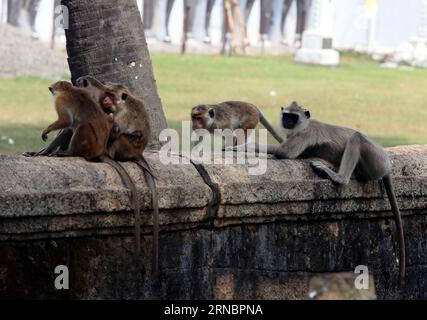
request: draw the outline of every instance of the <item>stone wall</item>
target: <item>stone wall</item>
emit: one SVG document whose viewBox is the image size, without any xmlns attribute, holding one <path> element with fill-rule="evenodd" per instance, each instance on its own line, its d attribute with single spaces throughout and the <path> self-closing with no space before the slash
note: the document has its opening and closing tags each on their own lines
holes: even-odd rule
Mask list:
<svg viewBox="0 0 427 320">
<path fill-rule="evenodd" d="M 308 284 L 311 276 L 340 272 L 353 272 L 357 265 L 367 265 L 374 278 L 378 298 L 427 299 L 427 146 L 407 146 L 388 149 L 392 157 L 395 187 L 406 233 L 407 259 L 407 280 L 404 288 L 398 290 L 397 242 L 393 217 L 389 205 L 376 182 L 363 184 L 352 181 L 346 187 L 338 187 L 314 174 L 307 161 L 277 160 L 269 159 L 267 173 L 261 176 L 250 176 L 245 165 L 161 165 L 157 153 L 147 153 L 146 157 L 155 170 L 160 198 L 160 276 L 158 282 L 151 280 L 151 218 L 150 195 L 141 173 L 133 162 L 124 164 L 137 184 L 142 196 L 142 255 L 136 259 L 133 252 L 133 215 L 129 206 L 129 193 L 114 170 L 106 164 L 90 163 L 81 159 L 61 158 L 42 158 L 32 159 L 16 156 L 0 156 L 0 298 L 17 298 L 140 299 L 162 298 L 181 299 L 308 299 Z M 68 265 L 70 272 L 70 290 L 57 291 L 54 287 L 56 265 Z"/>
<path fill-rule="evenodd" d="M 52 50 L 44 43 L 36 39 L 32 38 L 31 34 L 27 31 L 13 27 L 9 25 L 0 25 L 0 77 L 31 76 L 55 80 L 62 79 L 65 75 L 69 74 L 65 51 L 62 53 Z"/>
</svg>

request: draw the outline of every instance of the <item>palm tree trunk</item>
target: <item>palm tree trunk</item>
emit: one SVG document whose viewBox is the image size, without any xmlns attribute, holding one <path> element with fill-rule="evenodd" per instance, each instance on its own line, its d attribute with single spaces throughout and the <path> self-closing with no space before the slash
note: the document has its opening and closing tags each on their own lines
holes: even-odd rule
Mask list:
<svg viewBox="0 0 427 320">
<path fill-rule="evenodd" d="M 124 84 L 138 97 L 143 100 L 150 116 L 150 122 L 152 129 L 152 136 L 150 147 L 154 148 L 159 147 L 159 134 L 167 125 L 160 98 L 158 94 L 146 41 L 140 13 L 135 0 L 62 0 L 61 4 L 67 6 L 69 13 L 69 28 L 65 31 L 67 42 L 68 61 L 73 81 L 84 75 L 92 75 L 103 81 L 107 81 Z"/>
</svg>

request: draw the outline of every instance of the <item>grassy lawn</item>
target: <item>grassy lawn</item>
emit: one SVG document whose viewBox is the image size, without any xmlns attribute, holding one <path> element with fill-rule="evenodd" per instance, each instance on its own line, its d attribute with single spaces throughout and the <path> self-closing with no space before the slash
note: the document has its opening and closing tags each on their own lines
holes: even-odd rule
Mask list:
<svg viewBox="0 0 427 320">
<path fill-rule="evenodd" d="M 378 64 L 365 58 L 352 55 L 343 55 L 341 67 L 329 68 L 293 64 L 291 56 L 271 57 L 239 57 L 159 55 L 153 53 L 152 58 L 159 91 L 170 127 L 179 129 L 181 120 L 189 120 L 189 111 L 193 105 L 205 102 L 212 103 L 228 100 L 246 100 L 258 105 L 269 120 L 276 126 L 280 107 L 296 100 L 309 109 L 313 118 L 358 129 L 385 146 L 405 144 L 427 143 L 427 70 L 389 69 L 380 68 Z M 20 153 L 26 150 L 36 150 L 45 145 L 40 137 L 42 129 L 56 118 L 50 94 L 47 89 L 50 81 L 33 78 L 19 78 L 15 79 L 0 79 L 0 153 Z M 15 144 L 10 144 L 3 136 L 11 137 Z"/>
</svg>

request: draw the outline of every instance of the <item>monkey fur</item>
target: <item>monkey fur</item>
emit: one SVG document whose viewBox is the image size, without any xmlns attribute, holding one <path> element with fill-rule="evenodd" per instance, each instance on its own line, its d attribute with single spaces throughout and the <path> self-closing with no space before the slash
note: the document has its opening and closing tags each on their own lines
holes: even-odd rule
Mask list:
<svg viewBox="0 0 427 320">
<path fill-rule="evenodd" d="M 238 101 L 227 101 L 217 104 L 203 104 L 193 107 L 191 112 L 192 126 L 193 130 L 201 129 L 205 129 L 214 134 L 214 129 L 229 129 L 234 130 L 239 129 L 243 129 L 245 133 L 245 139 L 247 139 L 247 130 L 256 128 L 260 121 L 270 133 L 280 144 L 284 141 L 276 132 L 270 124 L 255 105 L 246 102 Z"/>
<path fill-rule="evenodd" d="M 135 185 L 123 166 L 109 157 L 107 148 L 114 126 L 112 114 L 108 115 L 104 112 L 100 105 L 93 100 L 87 90 L 75 87 L 69 82 L 62 81 L 54 84 L 49 88 L 54 98 L 55 108 L 58 114 L 58 120 L 51 124 L 42 132 L 42 138 L 45 142 L 50 131 L 63 129 L 62 134 L 59 134 L 55 140 L 59 140 L 64 142 L 68 141 L 68 148 L 58 144 L 52 147 L 50 146 L 44 150 L 49 150 L 53 151 L 48 155 L 63 156 L 80 156 L 89 161 L 97 161 L 104 162 L 110 165 L 117 171 L 126 187 L 131 190 L 131 204 L 134 209 L 137 228 L 139 231 L 140 215 L 140 203 Z M 135 247 L 136 252 L 139 253 L 140 249 L 140 244 L 139 233 L 136 234 L 137 239 Z"/>
<path fill-rule="evenodd" d="M 334 171 L 321 161 L 312 161 L 311 165 L 316 172 L 327 175 L 337 185 L 347 185 L 352 175 L 359 181 L 381 181 L 384 185 L 395 219 L 399 246 L 399 274 L 400 286 L 404 285 L 406 262 L 406 255 L 404 235 L 401 217 L 392 183 L 391 172 L 391 162 L 388 155 L 383 148 L 361 133 L 352 129 L 329 124 L 310 119 L 310 112 L 302 107 L 296 102 L 281 110 L 281 126 L 287 137 L 286 141 L 278 145 L 266 145 L 267 154 L 271 154 L 280 159 L 296 159 L 319 158 L 339 167 L 338 173 Z M 259 152 L 260 146 L 255 144 L 255 151 Z M 234 151 L 239 149 L 235 146 Z"/>
<path fill-rule="evenodd" d="M 78 86 L 87 90 L 95 100 L 97 100 L 106 113 L 113 112 L 114 116 L 114 121 L 117 126 L 117 132 L 108 144 L 108 154 L 112 159 L 120 161 L 134 161 L 143 171 L 144 177 L 151 192 L 151 202 L 153 210 L 153 260 L 152 271 L 154 276 L 158 276 L 159 268 L 158 258 L 159 254 L 159 213 L 157 188 L 151 168 L 143 156 L 143 153 L 149 142 L 151 135 L 151 130 L 148 113 L 142 101 L 133 96 L 128 88 L 120 84 L 108 83 L 103 83 L 91 76 L 84 76 L 76 80 Z M 138 219 L 135 226 L 135 232 L 140 238 L 140 223 Z"/>
</svg>

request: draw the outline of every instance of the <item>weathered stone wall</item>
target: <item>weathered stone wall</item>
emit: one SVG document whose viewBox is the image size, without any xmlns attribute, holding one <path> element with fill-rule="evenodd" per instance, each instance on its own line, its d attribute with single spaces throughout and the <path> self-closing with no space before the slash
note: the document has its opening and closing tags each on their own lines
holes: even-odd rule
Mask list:
<svg viewBox="0 0 427 320">
<path fill-rule="evenodd" d="M 161 273 L 159 283 L 151 280 L 151 219 L 150 194 L 136 165 L 129 163 L 124 164 L 136 182 L 142 195 L 141 204 L 144 209 L 142 224 L 142 255 L 137 259 L 133 253 L 133 216 L 129 206 L 129 195 L 115 171 L 106 164 L 90 163 L 80 159 L 50 158 L 31 159 L 15 156 L 0 156 L 0 298 L 22 297 L 43 298 L 149 299 L 154 298 L 186 299 L 190 298 L 227 299 L 304 299 L 308 297 L 308 285 L 311 275 L 340 272 L 352 272 L 357 265 L 367 265 L 374 278 L 378 298 L 427 299 L 427 146 L 408 146 L 388 149 L 392 157 L 395 187 L 406 233 L 407 261 L 407 283 L 402 290 L 398 290 L 397 242 L 393 217 L 387 201 L 376 182 L 363 184 L 352 181 L 346 187 L 338 187 L 314 174 L 306 161 L 269 160 L 267 174 L 251 177 L 245 165 L 162 165 L 156 153 L 146 153 L 147 158 L 159 178 L 157 182 L 160 198 L 160 261 Z M 54 267 L 61 264 L 68 265 L 70 272 L 70 291 L 57 291 L 54 287 Z"/>
<path fill-rule="evenodd" d="M 33 38 L 29 32 L 9 25 L 0 25 L 0 77 L 32 76 L 55 80 L 60 79 L 69 74 L 66 56 L 65 52 L 62 53 L 51 50 L 45 43 Z"/>
</svg>

